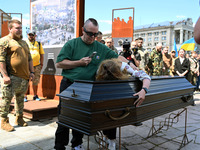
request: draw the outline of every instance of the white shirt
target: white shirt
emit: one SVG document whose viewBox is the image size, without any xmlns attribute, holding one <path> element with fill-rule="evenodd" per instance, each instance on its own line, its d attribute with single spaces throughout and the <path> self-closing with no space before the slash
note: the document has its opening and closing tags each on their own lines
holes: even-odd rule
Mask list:
<svg viewBox="0 0 200 150">
<path fill-rule="evenodd" d="M 182 64 L 185 58 L 183 57 L 184 58 L 180 57 L 179 57 L 181 65 Z"/>
</svg>

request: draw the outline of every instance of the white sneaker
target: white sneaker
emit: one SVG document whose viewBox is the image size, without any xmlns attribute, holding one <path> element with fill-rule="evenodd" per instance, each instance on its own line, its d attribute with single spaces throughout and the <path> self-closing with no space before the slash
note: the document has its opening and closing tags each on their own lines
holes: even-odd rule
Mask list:
<svg viewBox="0 0 200 150">
<path fill-rule="evenodd" d="M 116 150 L 116 144 L 115 140 L 112 140 L 108 139 L 108 149 L 111 150 Z"/>
<path fill-rule="evenodd" d="M 85 150 L 82 145 L 77 145 L 79 146 L 74 147 L 72 150 Z"/>
</svg>

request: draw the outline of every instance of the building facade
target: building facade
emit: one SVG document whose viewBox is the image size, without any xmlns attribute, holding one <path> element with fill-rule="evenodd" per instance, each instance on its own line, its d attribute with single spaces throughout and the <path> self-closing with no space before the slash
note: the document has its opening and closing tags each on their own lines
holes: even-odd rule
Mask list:
<svg viewBox="0 0 200 150">
<path fill-rule="evenodd" d="M 176 45 L 178 50 L 182 43 L 189 39 L 193 37 L 194 27 L 193 28 L 193 23 L 191 18 L 186 18 L 188 19 L 177 21 L 169 21 L 158 23 L 153 23 L 149 25 L 136 26 L 134 29 L 134 35 L 133 40 L 137 39 L 137 38 L 141 37 L 144 39 L 143 44 L 144 48 L 150 51 L 154 48 L 155 48 L 156 44 L 161 43 L 162 43 L 163 47 L 166 46 L 170 47 L 169 48 L 169 51 L 174 50 L 174 40 L 176 40 Z M 115 39 L 114 40 L 116 48 L 117 46 L 117 40 L 121 39 L 119 38 Z M 109 34 L 107 34 L 103 36 L 109 36 Z M 130 36 L 129 39 L 127 36 L 127 39 L 131 40 Z"/>
<path fill-rule="evenodd" d="M 150 51 L 159 43 L 162 43 L 163 46 L 168 46 L 170 51 L 174 49 L 174 40 L 176 40 L 177 49 L 180 47 L 183 42 L 193 37 L 193 33 L 194 29 L 192 19 L 190 18 L 185 19 L 187 20 L 175 21 L 170 22 L 168 21 L 160 23 L 143 26 L 136 27 L 134 31 L 134 39 L 138 39 L 136 38 L 141 37 L 144 39 L 144 48 L 145 48 Z"/>
</svg>

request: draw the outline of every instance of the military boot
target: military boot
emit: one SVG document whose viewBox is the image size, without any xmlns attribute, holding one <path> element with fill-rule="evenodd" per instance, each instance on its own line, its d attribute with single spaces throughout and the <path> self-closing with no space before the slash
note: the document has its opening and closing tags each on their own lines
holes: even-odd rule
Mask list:
<svg viewBox="0 0 200 150">
<path fill-rule="evenodd" d="M 28 124 L 24 121 L 23 116 L 24 115 L 18 115 L 16 116 L 15 125 L 24 126 L 28 126 Z"/>
<path fill-rule="evenodd" d="M 5 130 L 9 132 L 14 130 L 14 127 L 10 125 L 9 120 L 9 119 L 7 116 L 6 118 L 2 118 L 1 121 L 1 129 Z"/>
</svg>

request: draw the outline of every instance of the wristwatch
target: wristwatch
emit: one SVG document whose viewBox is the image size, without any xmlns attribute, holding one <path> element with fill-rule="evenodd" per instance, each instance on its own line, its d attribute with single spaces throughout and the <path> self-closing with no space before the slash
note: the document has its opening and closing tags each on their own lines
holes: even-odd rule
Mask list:
<svg viewBox="0 0 200 150">
<path fill-rule="evenodd" d="M 141 88 L 144 89 L 145 93 L 148 93 L 148 89 L 145 87 Z"/>
<path fill-rule="evenodd" d="M 29 73 L 35 74 L 35 72 L 31 72 Z"/>
</svg>

